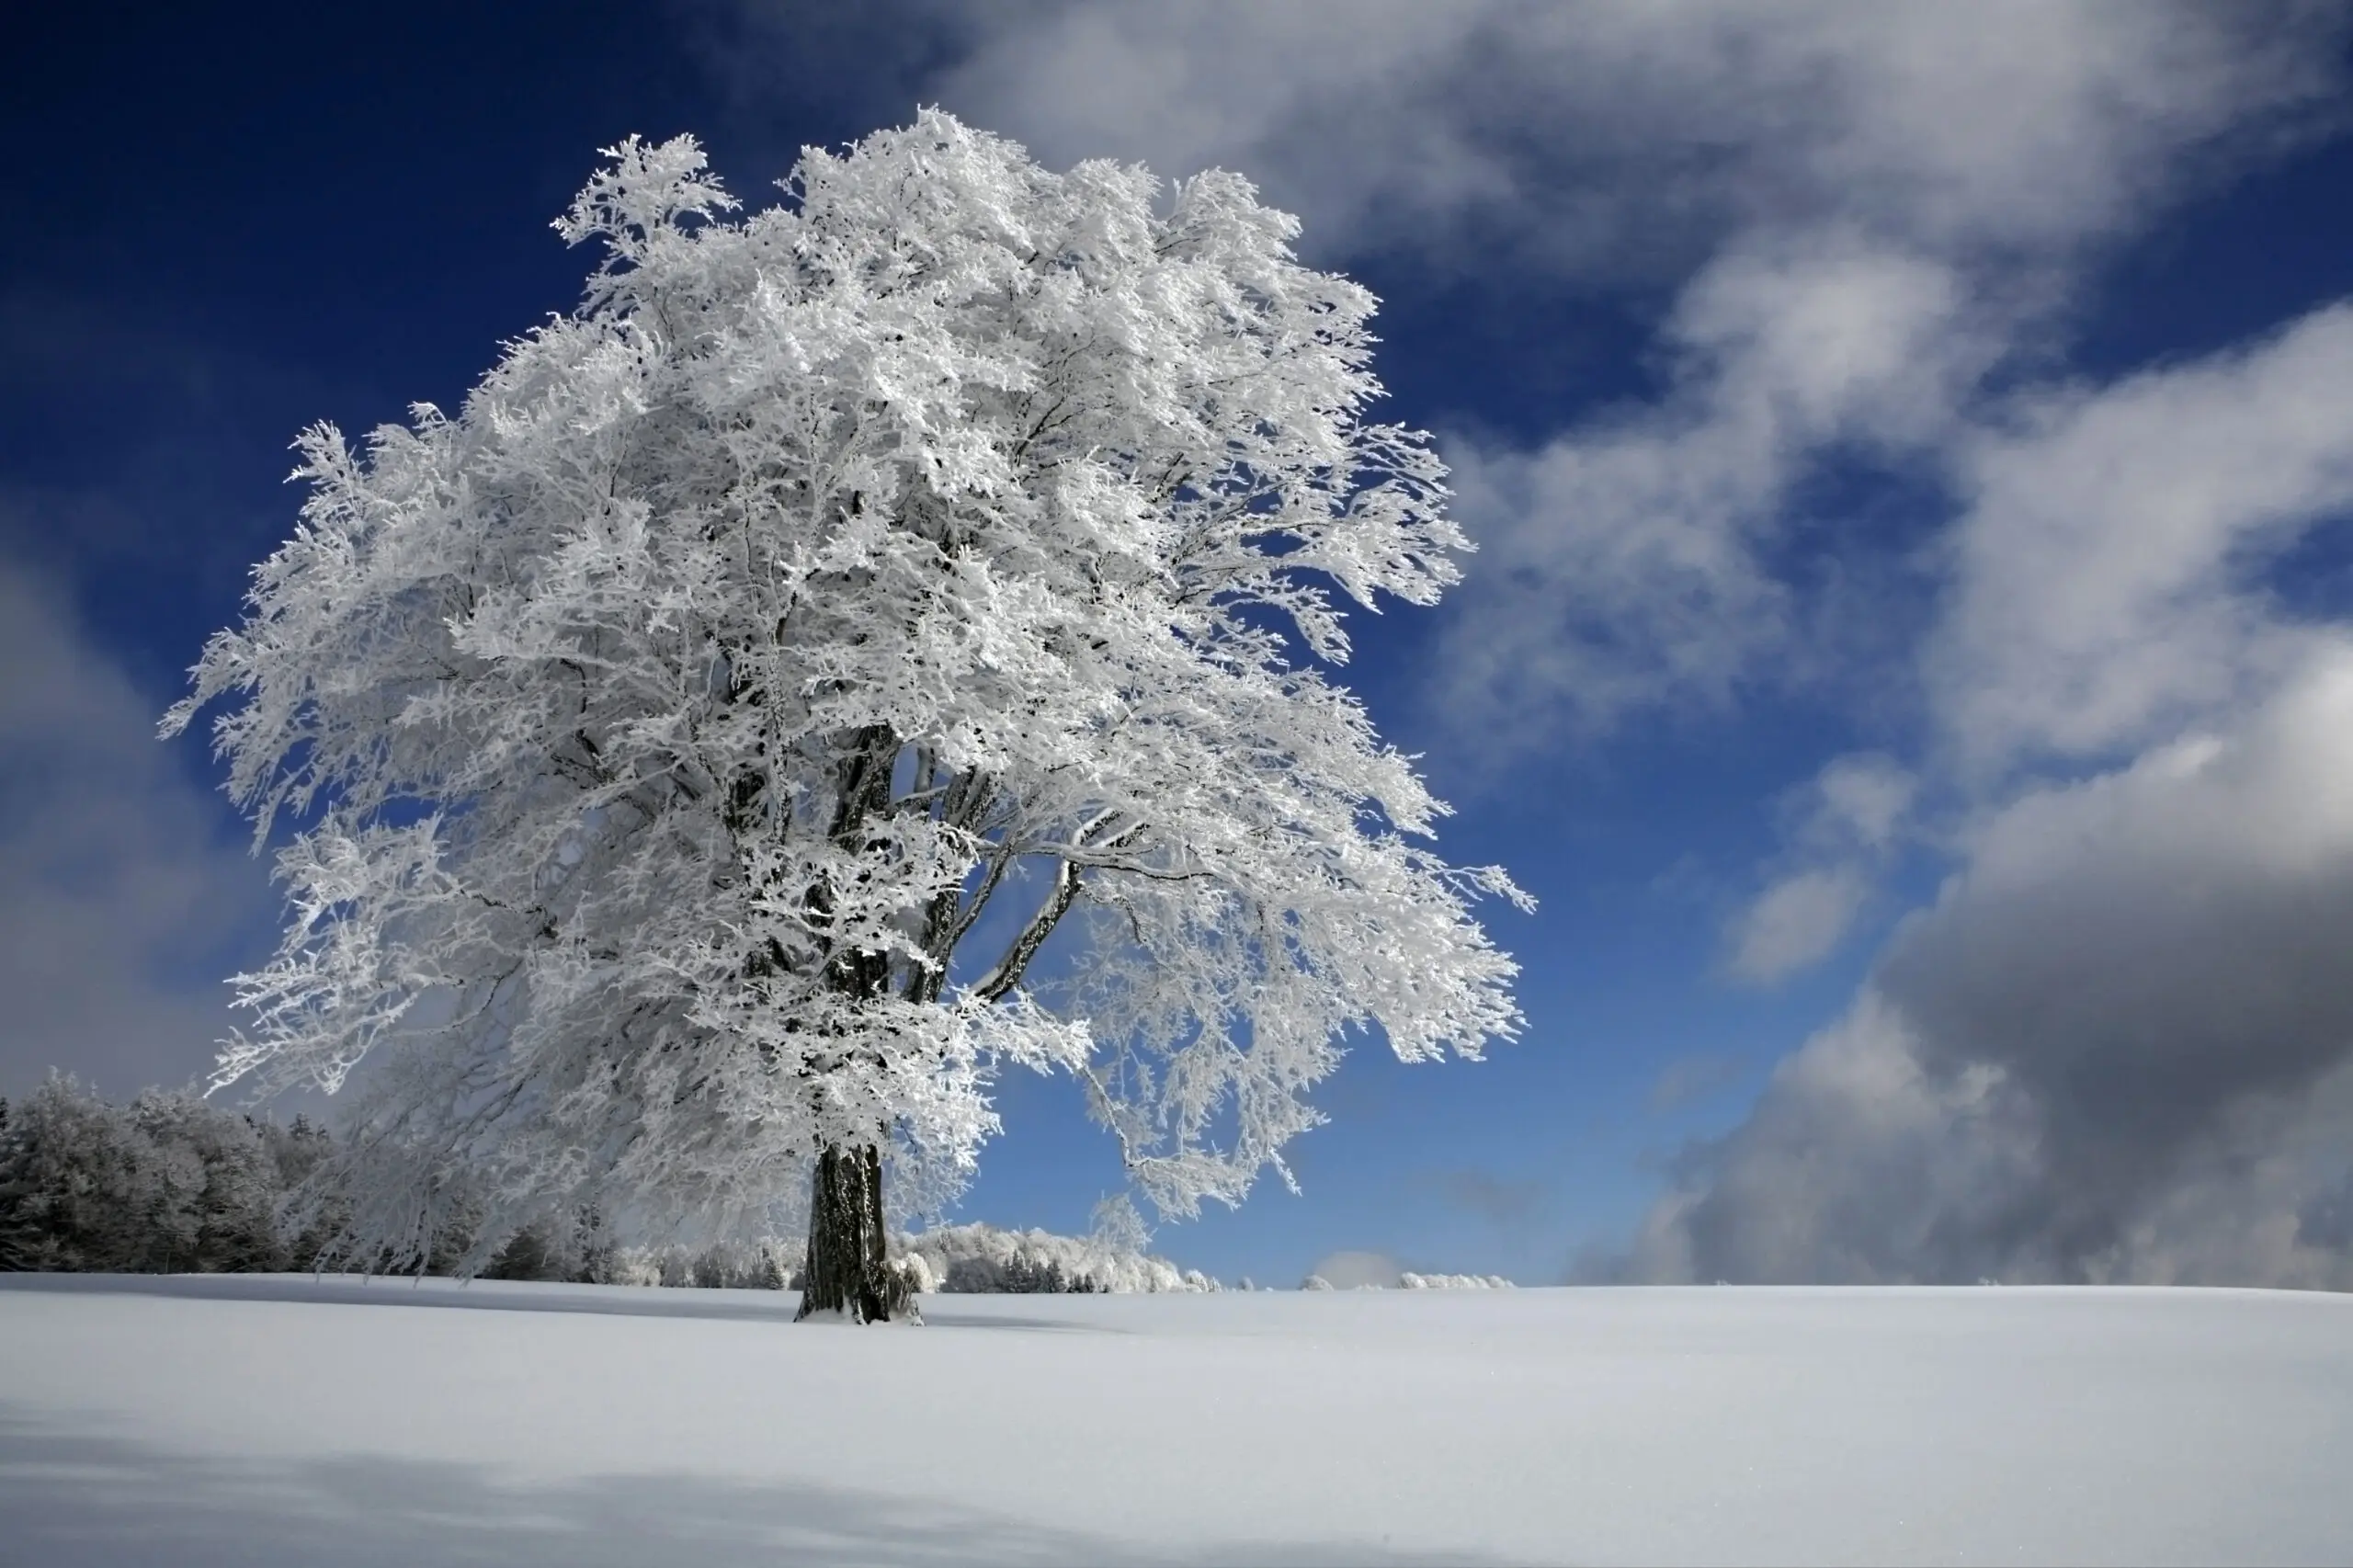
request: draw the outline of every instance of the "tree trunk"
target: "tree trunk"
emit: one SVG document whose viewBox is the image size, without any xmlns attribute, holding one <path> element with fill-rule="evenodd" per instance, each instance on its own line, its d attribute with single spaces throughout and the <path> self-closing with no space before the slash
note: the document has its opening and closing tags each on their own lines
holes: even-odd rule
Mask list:
<svg viewBox="0 0 2353 1568">
<path fill-rule="evenodd" d="M 801 1280 L 802 1298 L 795 1321 L 821 1312 L 841 1312 L 853 1323 L 882 1322 L 912 1315 L 912 1302 L 903 1276 L 888 1263 L 881 1197 L 881 1161 L 875 1144 L 846 1146 L 830 1145 L 818 1160 L 814 1176 L 807 1252 Z"/>
</svg>

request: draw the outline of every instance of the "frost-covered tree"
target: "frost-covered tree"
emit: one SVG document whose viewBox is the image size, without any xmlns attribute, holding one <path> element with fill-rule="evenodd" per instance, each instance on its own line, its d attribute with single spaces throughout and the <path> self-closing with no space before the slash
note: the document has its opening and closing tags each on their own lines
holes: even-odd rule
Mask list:
<svg viewBox="0 0 2353 1568">
<path fill-rule="evenodd" d="M 1076 1074 L 1142 1192 L 1167 1214 L 1238 1199 L 1317 1116 L 1305 1099 L 1355 1029 L 1416 1061 L 1514 1033 L 1513 972 L 1468 909 L 1481 894 L 1521 898 L 1500 870 L 1454 869 L 1423 845 L 1443 808 L 1326 672 L 1348 656 L 1341 604 L 1430 603 L 1456 575 L 1439 465 L 1420 433 L 1369 421 L 1371 296 L 1293 258 L 1295 222 L 1222 172 L 1164 187 L 1142 168 L 1089 162 L 1062 175 L 937 111 L 835 154 L 808 151 L 777 206 L 740 219 L 692 140 L 622 143 L 556 227 L 605 251 L 578 309 L 512 343 L 453 417 L 426 404 L 355 451 L 326 425 L 301 437 L 301 527 L 256 574 L 244 625 L 210 641 L 166 733 L 228 694 L 215 740 L 261 843 L 290 814 L 303 827 L 277 855 L 292 916 L 275 961 L 237 980 L 254 1025 L 225 1045 L 214 1082 L 340 1088 L 357 1067 L 355 1245 L 424 1248 L 445 1192 L 489 1194 L 481 1242 L 585 1208 L 644 1225 L 745 1220 L 813 1178 L 804 1306 L 885 1316 L 883 1164 L 928 1194 L 952 1190 L 995 1125 L 986 1089 L 1004 1064 Z"/>
</svg>

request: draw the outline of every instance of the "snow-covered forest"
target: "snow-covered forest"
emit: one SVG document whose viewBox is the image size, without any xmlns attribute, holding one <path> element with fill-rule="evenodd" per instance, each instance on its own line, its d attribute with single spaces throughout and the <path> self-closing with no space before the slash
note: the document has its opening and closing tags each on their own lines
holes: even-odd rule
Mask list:
<svg viewBox="0 0 2353 1568">
<path fill-rule="evenodd" d="M 320 1268 L 365 1272 L 381 1261 L 333 1254 L 341 1199 L 305 1187 L 326 1165 L 336 1138 L 305 1115 L 285 1123 L 226 1108 L 185 1091 L 148 1090 L 127 1104 L 111 1103 L 60 1075 L 15 1105 L 0 1100 L 0 1272 L 258 1273 Z M 1215 1279 L 1116 1242 L 967 1223 L 894 1236 L 892 1253 L 911 1262 L 918 1291 L 998 1293 L 1206 1291 L 1221 1288 Z M 749 1238 L 648 1247 L 616 1245 L 587 1218 L 568 1226 L 528 1229 L 503 1241 L 478 1271 L 484 1279 L 720 1289 L 796 1289 L 803 1259 L 801 1239 Z M 426 1276 L 455 1274 L 473 1242 L 460 1200 L 441 1253 L 410 1264 Z"/>
</svg>

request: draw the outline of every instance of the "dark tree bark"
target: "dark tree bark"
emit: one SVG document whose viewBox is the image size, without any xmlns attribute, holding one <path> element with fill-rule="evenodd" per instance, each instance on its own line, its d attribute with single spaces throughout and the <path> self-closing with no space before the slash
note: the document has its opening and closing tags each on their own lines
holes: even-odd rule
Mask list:
<svg viewBox="0 0 2353 1568">
<path fill-rule="evenodd" d="M 881 1197 L 881 1161 L 878 1146 L 834 1144 L 819 1157 L 814 1176 L 807 1254 L 802 1273 L 802 1296 L 795 1321 L 821 1312 L 841 1312 L 853 1323 L 884 1322 L 913 1315 L 913 1303 L 904 1276 L 888 1263 Z"/>
<path fill-rule="evenodd" d="M 835 1311 L 859 1324 L 918 1318 L 905 1274 L 886 1258 L 880 1146 L 871 1142 L 834 1142 L 818 1156 L 798 1319 Z M 975 889 L 946 889 L 923 910 L 922 943 L 934 962 L 927 967 L 855 947 L 830 948 L 822 960 L 831 988 L 859 1002 L 895 993 L 909 1001 L 936 1002 L 945 983 L 949 955 L 1000 886 L 1017 854 L 1014 846 L 998 845 Z M 893 778 L 908 746 L 892 728 L 877 723 L 842 736 L 829 837 L 847 851 L 864 854 L 889 842 L 879 830 L 909 801 L 893 798 Z M 1083 868 L 1062 858 L 1046 899 L 977 989 L 992 1003 L 1017 985 L 1040 947 L 1078 898 Z M 911 793 L 917 809 L 972 832 L 990 809 L 995 786 L 976 769 L 951 778 L 926 747 L 915 747 Z M 1117 829 L 1106 812 L 1078 834 L 1083 847 L 1097 853 L 1116 849 L 1142 832 L 1141 824 Z M 825 931 L 833 915 L 830 891 L 818 884 L 804 894 L 812 928 Z M 730 822 L 741 833 L 754 819 L 760 786 L 746 786 L 741 809 Z M 767 960 L 755 953 L 749 961 L 755 971 Z"/>
</svg>

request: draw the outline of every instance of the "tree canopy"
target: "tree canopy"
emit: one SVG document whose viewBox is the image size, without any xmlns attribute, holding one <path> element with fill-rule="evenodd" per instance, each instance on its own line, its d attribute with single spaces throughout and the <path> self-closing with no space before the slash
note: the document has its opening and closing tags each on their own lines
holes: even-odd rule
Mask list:
<svg viewBox="0 0 2353 1568">
<path fill-rule="evenodd" d="M 664 1222 L 767 1210 L 834 1144 L 882 1142 L 919 1192 L 952 1191 L 995 1126 L 987 1085 L 1005 1064 L 1074 1073 L 1142 1192 L 1169 1214 L 1238 1199 L 1317 1116 L 1306 1097 L 1358 1030 L 1417 1061 L 1516 1033 L 1512 965 L 1472 916 L 1481 895 L 1525 901 L 1500 869 L 1450 867 L 1426 842 L 1444 808 L 1328 673 L 1348 657 L 1343 606 L 1436 600 L 1466 542 L 1444 514 L 1443 471 L 1423 433 L 1369 421 L 1371 295 L 1293 256 L 1296 223 L 1229 173 L 1163 186 L 1142 168 L 1098 162 L 1050 173 L 1015 145 L 933 111 L 838 153 L 807 151 L 779 205 L 741 217 L 692 140 L 620 143 L 556 228 L 605 252 L 578 309 L 514 340 L 453 416 L 426 404 L 354 448 L 325 424 L 301 437 L 301 527 L 256 573 L 243 624 L 210 640 L 166 732 L 227 696 L 214 732 L 233 794 L 276 852 L 292 914 L 276 959 L 237 981 L 252 1025 L 223 1046 L 215 1084 L 345 1085 L 378 1178 L 358 1221 L 376 1246 L 432 1229 L 432 1194 L 456 1163 L 485 1180 L 513 1224 L 566 1205 Z"/>
</svg>

